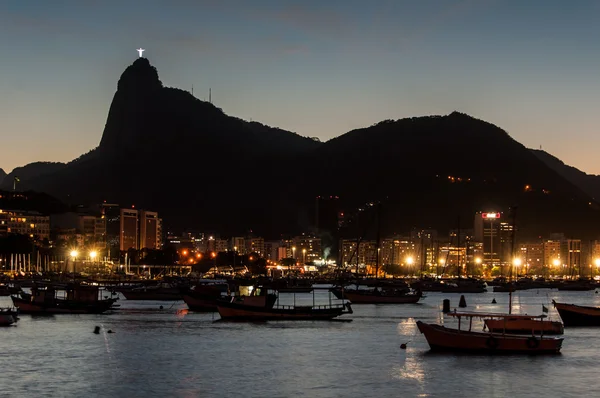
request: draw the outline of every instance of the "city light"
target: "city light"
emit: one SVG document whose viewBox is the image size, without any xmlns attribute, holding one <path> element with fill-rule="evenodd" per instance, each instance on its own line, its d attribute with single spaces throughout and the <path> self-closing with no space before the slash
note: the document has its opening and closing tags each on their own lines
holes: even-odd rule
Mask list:
<svg viewBox="0 0 600 398">
<path fill-rule="evenodd" d="M 412 265 L 414 262 L 414 258 L 412 256 L 408 256 L 406 259 L 406 263 L 409 265 Z"/>
<path fill-rule="evenodd" d="M 201 253 L 197 253 L 196 256 L 199 260 L 202 256 L 202 254 Z"/>
<path fill-rule="evenodd" d="M 552 263 L 553 263 L 554 266 L 559 266 L 560 264 L 560 260 L 558 259 L 554 259 Z"/>
<path fill-rule="evenodd" d="M 600 267 L 600 258 L 596 258 L 594 261 L 594 264 L 597 266 L 595 267 Z"/>
<path fill-rule="evenodd" d="M 183 256 L 187 256 L 188 252 L 187 250 L 183 250 L 182 253 Z"/>
<path fill-rule="evenodd" d="M 478 258 L 475 258 L 475 262 L 476 264 L 480 264 L 482 263 L 482 259 L 480 257 L 476 257 Z"/>
<path fill-rule="evenodd" d="M 439 262 L 442 266 L 445 262 L 445 259 L 441 258 L 440 260 L 439 258 Z"/>
<path fill-rule="evenodd" d="M 513 265 L 517 267 L 521 266 L 522 264 L 522 260 L 519 258 L 515 258 L 513 261 Z"/>
<path fill-rule="evenodd" d="M 72 250 L 70 253 L 70 256 L 74 258 L 78 256 L 78 252 L 76 250 Z"/>
<path fill-rule="evenodd" d="M 97 252 L 95 251 L 91 251 L 89 254 L 89 255 L 91 259 L 95 259 L 97 256 Z"/>
<path fill-rule="evenodd" d="M 216 253 L 215 252 L 211 252 L 211 257 L 214 258 L 216 257 Z"/>
</svg>

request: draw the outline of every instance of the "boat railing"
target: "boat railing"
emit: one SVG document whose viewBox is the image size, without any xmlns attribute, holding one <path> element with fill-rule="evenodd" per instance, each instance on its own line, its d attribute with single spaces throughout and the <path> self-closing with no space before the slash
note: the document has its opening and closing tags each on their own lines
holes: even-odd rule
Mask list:
<svg viewBox="0 0 600 398">
<path fill-rule="evenodd" d="M 531 320 L 538 319 L 542 322 L 548 316 L 544 314 L 540 315 L 514 314 L 490 313 L 468 312 L 460 312 L 454 311 L 446 314 L 458 318 L 458 331 L 461 332 L 461 319 L 464 317 L 469 320 L 469 326 L 468 331 L 471 332 L 473 324 L 473 318 L 488 319 L 493 319 L 504 320 L 504 326 L 501 334 L 504 336 L 506 333 L 506 323 L 507 319 L 512 319 Z M 543 330 L 539 334 L 541 339 L 544 335 Z M 535 336 L 535 330 L 532 330 L 532 336 Z M 488 333 L 493 334 L 491 330 Z"/>
<path fill-rule="evenodd" d="M 285 309 L 289 310 L 294 309 L 316 309 L 320 310 L 329 309 L 342 309 L 346 308 L 346 304 L 336 304 L 328 305 L 330 304 L 326 304 L 322 305 L 277 305 L 272 308 L 281 309 Z"/>
</svg>

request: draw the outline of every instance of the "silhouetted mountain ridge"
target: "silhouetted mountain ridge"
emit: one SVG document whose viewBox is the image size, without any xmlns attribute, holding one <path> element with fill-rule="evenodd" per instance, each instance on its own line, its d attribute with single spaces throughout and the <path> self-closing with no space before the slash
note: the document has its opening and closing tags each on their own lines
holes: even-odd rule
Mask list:
<svg viewBox="0 0 600 398">
<path fill-rule="evenodd" d="M 593 236 L 600 214 L 590 197 L 547 166 L 530 151 L 496 126 L 458 112 L 447 115 L 384 121 L 367 128 L 357 129 L 324 143 L 283 130 L 229 116 L 212 104 L 196 98 L 186 91 L 163 86 L 154 67 L 141 57 L 125 70 L 118 83 L 99 147 L 52 173 L 26 181 L 36 189 L 48 192 L 70 203 L 110 201 L 159 211 L 168 226 L 216 231 L 228 236 L 253 231 L 260 236 L 275 237 L 282 233 L 306 232 L 315 226 L 317 195 L 339 196 L 334 207 L 350 215 L 367 202 L 382 201 L 385 215 L 381 224 L 382 233 L 407 233 L 414 227 L 434 227 L 444 233 L 460 224 L 472 228 L 474 213 L 479 210 L 507 211 L 510 206 L 519 205 L 519 235 L 536 236 L 552 231 L 561 231 L 579 236 Z M 337 214 L 333 211 L 319 227 L 321 232 L 337 235 Z M 357 225 L 344 224 L 341 235 L 363 234 L 373 222 Z"/>
<path fill-rule="evenodd" d="M 600 176 L 586 173 L 574 167 L 567 165 L 556 157 L 542 150 L 530 149 L 534 154 L 549 167 L 554 170 L 563 177 L 571 182 L 589 195 L 597 200 L 600 199 Z"/>
</svg>

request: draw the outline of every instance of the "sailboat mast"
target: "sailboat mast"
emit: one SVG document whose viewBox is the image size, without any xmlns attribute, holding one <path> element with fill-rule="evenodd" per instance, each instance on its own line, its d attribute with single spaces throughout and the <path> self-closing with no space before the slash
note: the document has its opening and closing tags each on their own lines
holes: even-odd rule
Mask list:
<svg viewBox="0 0 600 398">
<path fill-rule="evenodd" d="M 512 210 L 512 220 L 511 243 L 511 252 L 510 265 L 509 282 L 512 282 L 513 262 L 515 256 L 515 252 L 514 247 L 515 249 L 516 231 L 516 216 L 517 208 L 515 205 Z M 509 314 L 513 313 L 512 312 L 512 292 L 513 288 L 509 283 Z"/>
<path fill-rule="evenodd" d="M 378 274 L 380 258 L 381 235 L 380 233 L 381 227 L 381 203 L 378 203 L 377 208 L 377 236 L 376 257 L 376 265 L 375 276 L 376 280 L 378 278 Z"/>
<path fill-rule="evenodd" d="M 458 221 L 457 219 L 458 224 L 457 229 L 457 273 L 459 280 L 461 277 L 461 264 L 460 259 L 461 261 L 460 250 L 460 216 L 458 216 Z"/>
</svg>

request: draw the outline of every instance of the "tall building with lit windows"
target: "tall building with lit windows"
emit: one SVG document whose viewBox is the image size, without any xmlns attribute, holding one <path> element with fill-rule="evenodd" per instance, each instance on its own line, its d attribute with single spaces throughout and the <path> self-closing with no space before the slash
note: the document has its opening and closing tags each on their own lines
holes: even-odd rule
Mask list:
<svg viewBox="0 0 600 398">
<path fill-rule="evenodd" d="M 120 251 L 126 251 L 132 248 L 134 249 L 138 249 L 139 228 L 138 219 L 138 211 L 134 209 L 120 209 Z"/>
</svg>

